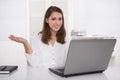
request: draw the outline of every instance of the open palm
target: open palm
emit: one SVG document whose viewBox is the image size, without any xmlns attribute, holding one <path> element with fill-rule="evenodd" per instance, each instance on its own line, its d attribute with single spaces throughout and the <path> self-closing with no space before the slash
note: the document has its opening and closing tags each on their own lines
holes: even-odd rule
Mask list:
<svg viewBox="0 0 120 80">
<path fill-rule="evenodd" d="M 16 42 L 23 43 L 25 43 L 27 40 L 21 37 L 17 37 L 13 35 L 10 35 L 9 38 L 10 39 Z"/>
</svg>

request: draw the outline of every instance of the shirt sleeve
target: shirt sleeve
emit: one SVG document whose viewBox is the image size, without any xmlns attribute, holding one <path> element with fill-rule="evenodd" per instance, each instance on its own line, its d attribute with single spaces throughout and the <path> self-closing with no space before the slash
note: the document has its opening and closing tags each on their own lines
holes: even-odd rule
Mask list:
<svg viewBox="0 0 120 80">
<path fill-rule="evenodd" d="M 41 59 L 42 61 L 41 57 L 41 53 L 39 48 L 40 48 L 38 44 L 40 39 L 39 39 L 38 35 L 35 36 L 30 39 L 30 44 L 33 50 L 33 52 L 34 53 L 30 54 L 25 53 L 26 58 L 29 65 L 33 67 L 37 67 L 40 66 L 41 62 L 42 63 Z"/>
<path fill-rule="evenodd" d="M 38 56 L 35 51 L 31 54 L 29 54 L 25 53 L 26 58 L 29 65 L 33 67 L 38 67 L 40 63 L 40 60 Z"/>
</svg>

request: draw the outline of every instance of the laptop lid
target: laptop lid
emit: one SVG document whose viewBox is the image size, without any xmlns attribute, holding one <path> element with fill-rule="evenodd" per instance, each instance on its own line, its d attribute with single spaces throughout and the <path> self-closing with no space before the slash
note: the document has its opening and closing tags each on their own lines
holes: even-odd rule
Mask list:
<svg viewBox="0 0 120 80">
<path fill-rule="evenodd" d="M 67 57 L 64 71 L 64 75 L 69 75 L 89 73 L 103 71 L 107 68 L 111 57 L 112 53 L 113 52 L 116 41 L 116 39 L 112 38 L 105 38 L 107 39 L 100 38 L 96 39 L 94 38 L 90 39 L 86 39 L 82 38 L 84 39 L 73 39 L 71 40 L 69 48 Z"/>
</svg>

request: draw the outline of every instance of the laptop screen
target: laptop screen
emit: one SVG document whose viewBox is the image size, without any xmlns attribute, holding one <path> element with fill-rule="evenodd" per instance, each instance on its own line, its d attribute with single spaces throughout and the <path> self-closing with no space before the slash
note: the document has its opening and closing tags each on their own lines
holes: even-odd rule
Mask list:
<svg viewBox="0 0 120 80">
<path fill-rule="evenodd" d="M 66 61 L 64 74 L 75 74 L 79 73 L 92 72 L 101 70 L 105 70 L 107 67 L 113 51 L 114 50 L 115 42 L 116 44 L 116 39 L 110 38 L 103 39 L 101 38 L 97 39 L 94 38 L 90 39 L 73 39 L 71 40 L 69 48 L 67 57 Z"/>
</svg>

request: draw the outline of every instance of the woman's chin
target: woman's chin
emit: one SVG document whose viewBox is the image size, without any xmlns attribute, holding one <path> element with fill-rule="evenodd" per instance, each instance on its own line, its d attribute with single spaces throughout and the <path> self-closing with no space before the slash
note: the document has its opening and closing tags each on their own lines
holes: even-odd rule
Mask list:
<svg viewBox="0 0 120 80">
<path fill-rule="evenodd" d="M 59 29 L 54 29 L 55 32 L 59 31 Z"/>
</svg>

